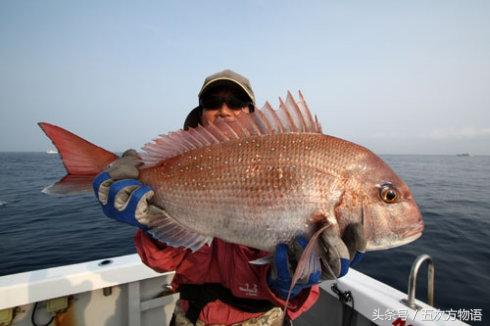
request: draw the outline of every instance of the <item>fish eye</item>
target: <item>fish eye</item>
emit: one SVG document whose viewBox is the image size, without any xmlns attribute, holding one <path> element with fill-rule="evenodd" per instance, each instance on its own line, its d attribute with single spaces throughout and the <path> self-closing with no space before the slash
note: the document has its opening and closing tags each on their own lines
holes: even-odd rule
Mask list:
<svg viewBox="0 0 490 326">
<path fill-rule="evenodd" d="M 380 189 L 380 196 L 383 201 L 387 203 L 391 203 L 395 202 L 398 198 L 398 192 L 391 186 L 386 185 Z"/>
</svg>

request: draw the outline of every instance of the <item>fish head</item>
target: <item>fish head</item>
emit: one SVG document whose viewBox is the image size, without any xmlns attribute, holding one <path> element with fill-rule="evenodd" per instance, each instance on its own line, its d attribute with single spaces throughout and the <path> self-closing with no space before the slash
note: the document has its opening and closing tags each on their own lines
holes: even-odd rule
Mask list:
<svg viewBox="0 0 490 326">
<path fill-rule="evenodd" d="M 355 204 L 351 206 L 350 213 L 352 214 L 354 205 L 357 218 L 363 225 L 364 236 L 367 242 L 366 251 L 382 250 L 399 246 L 412 242 L 421 236 L 424 226 L 420 211 L 407 184 L 380 158 L 374 154 L 369 152 L 365 157 L 354 175 L 349 197 Z M 344 222 L 344 230 L 346 225 Z"/>
</svg>

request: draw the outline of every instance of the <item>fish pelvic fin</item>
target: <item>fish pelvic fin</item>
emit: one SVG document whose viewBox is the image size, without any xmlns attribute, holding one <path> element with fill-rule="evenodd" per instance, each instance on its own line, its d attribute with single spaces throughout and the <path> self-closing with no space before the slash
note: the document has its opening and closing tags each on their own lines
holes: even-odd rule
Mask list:
<svg viewBox="0 0 490 326">
<path fill-rule="evenodd" d="M 68 175 L 77 175 L 94 176 L 106 168 L 108 164 L 118 158 L 117 155 L 91 143 L 84 139 L 60 127 L 44 122 L 37 123 L 57 149 L 61 158 Z"/>
<path fill-rule="evenodd" d="M 255 136 L 286 133 L 322 133 L 321 127 L 317 119 L 313 117 L 300 91 L 299 94 L 300 101 L 295 100 L 289 91 L 285 101 L 280 99 L 279 109 L 275 111 L 268 102 L 261 108 L 249 114 L 241 114 L 233 121 L 219 120 L 206 126 L 201 126 L 188 130 L 182 130 L 159 136 L 142 148 L 143 152 L 141 156 L 146 167 L 158 165 L 162 161 L 196 149 L 239 139 L 244 139 Z"/>
<path fill-rule="evenodd" d="M 147 232 L 155 239 L 175 248 L 182 247 L 189 249 L 193 252 L 196 251 L 206 244 L 210 245 L 213 239 L 213 237 L 200 234 L 179 223 L 178 221 L 169 215 L 166 211 L 162 210 L 162 214 L 160 218 L 150 226 L 150 228 Z"/>
</svg>

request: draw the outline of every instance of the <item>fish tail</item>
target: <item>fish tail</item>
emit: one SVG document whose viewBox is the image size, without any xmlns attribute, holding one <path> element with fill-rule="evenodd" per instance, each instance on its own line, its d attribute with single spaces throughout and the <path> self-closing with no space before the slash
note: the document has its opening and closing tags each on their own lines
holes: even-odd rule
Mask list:
<svg viewBox="0 0 490 326">
<path fill-rule="evenodd" d="M 93 177 L 106 168 L 108 164 L 118 158 L 117 155 L 102 148 L 60 127 L 44 122 L 37 123 L 57 149 L 60 157 L 67 172 L 67 175 L 54 184 L 45 188 L 43 192 L 50 194 L 66 195 L 67 194 L 76 194 L 82 192 L 90 191 L 90 187 Z"/>
</svg>

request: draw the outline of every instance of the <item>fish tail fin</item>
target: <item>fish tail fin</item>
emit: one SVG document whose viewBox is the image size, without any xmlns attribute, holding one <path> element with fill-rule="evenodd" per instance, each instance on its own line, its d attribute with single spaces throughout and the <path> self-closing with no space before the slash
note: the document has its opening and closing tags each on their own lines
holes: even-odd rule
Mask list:
<svg viewBox="0 0 490 326">
<path fill-rule="evenodd" d="M 60 157 L 67 172 L 67 175 L 54 184 L 45 188 L 43 192 L 50 194 L 56 194 L 63 195 L 89 191 L 93 177 L 107 167 L 108 164 L 118 158 L 117 155 L 91 143 L 84 139 L 60 127 L 41 121 L 38 125 L 52 142 L 57 149 Z"/>
<path fill-rule="evenodd" d="M 84 193 L 90 193 L 93 191 L 92 184 L 95 175 L 73 175 L 67 174 L 56 182 L 55 183 L 45 187 L 42 192 L 49 195 L 57 196 L 61 196 L 78 195 Z"/>
</svg>

